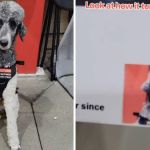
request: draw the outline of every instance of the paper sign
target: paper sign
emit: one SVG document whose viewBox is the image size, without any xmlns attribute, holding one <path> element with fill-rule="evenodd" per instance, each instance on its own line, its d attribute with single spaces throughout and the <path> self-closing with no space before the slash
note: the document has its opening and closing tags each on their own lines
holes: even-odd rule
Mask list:
<svg viewBox="0 0 150 150">
<path fill-rule="evenodd" d="M 77 121 L 102 123 L 117 124 L 142 125 L 148 125 L 150 118 L 149 94 L 150 76 L 150 41 L 150 11 L 136 10 L 110 10 L 106 9 L 102 10 L 96 9 L 89 10 L 84 7 L 77 7 L 76 12 L 76 62 L 76 83 L 77 103 L 76 105 Z"/>
</svg>

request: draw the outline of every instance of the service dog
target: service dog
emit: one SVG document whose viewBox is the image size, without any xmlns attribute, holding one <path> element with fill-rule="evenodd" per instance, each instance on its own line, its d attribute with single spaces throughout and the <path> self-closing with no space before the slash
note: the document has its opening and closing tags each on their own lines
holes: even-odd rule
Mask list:
<svg viewBox="0 0 150 150">
<path fill-rule="evenodd" d="M 19 140 L 18 135 L 17 122 L 19 107 L 18 95 L 16 92 L 17 83 L 16 62 L 16 56 L 14 46 L 15 40 L 17 35 L 19 35 L 22 40 L 25 35 L 26 31 L 26 28 L 23 23 L 24 15 L 24 9 L 17 3 L 13 1 L 3 1 L 1 2 L 0 3 L 0 96 L 3 100 L 3 102 L 6 114 L 7 122 L 7 129 L 8 143 L 11 149 L 12 150 L 17 150 L 21 149 Z"/>
</svg>

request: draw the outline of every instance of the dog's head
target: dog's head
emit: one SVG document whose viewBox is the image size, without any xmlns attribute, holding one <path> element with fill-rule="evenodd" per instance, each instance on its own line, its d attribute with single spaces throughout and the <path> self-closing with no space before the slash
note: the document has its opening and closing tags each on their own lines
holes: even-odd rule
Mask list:
<svg viewBox="0 0 150 150">
<path fill-rule="evenodd" d="M 22 41 L 25 35 L 26 31 L 26 28 L 23 23 L 24 14 L 24 10 L 20 5 L 13 1 L 2 1 L 4 2 L 0 2 L 0 50 L 6 50 L 10 49 L 14 41 L 17 34 L 19 34 L 19 35 Z"/>
</svg>

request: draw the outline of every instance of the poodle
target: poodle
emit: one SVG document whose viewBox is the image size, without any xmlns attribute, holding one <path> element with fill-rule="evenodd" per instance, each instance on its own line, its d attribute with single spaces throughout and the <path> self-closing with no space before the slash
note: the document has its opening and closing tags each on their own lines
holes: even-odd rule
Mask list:
<svg viewBox="0 0 150 150">
<path fill-rule="evenodd" d="M 25 35 L 26 31 L 26 27 L 23 23 L 24 15 L 24 9 L 17 3 L 13 1 L 3 1 L 1 2 L 0 3 L 0 96 L 3 101 L 7 119 L 7 129 L 8 143 L 11 149 L 12 150 L 17 150 L 21 149 L 19 140 L 18 136 L 17 121 L 19 106 L 18 95 L 16 91 L 17 85 L 16 60 L 15 48 L 14 47 L 16 36 L 19 35 L 22 41 Z"/>
</svg>

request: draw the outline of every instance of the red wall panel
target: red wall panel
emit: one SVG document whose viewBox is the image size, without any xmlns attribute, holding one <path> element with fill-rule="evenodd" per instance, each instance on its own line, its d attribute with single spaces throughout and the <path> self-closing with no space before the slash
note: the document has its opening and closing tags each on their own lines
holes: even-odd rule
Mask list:
<svg viewBox="0 0 150 150">
<path fill-rule="evenodd" d="M 36 71 L 38 57 L 40 40 L 41 33 L 42 27 L 43 14 L 44 10 L 44 6 L 45 0 L 17 0 L 17 1 L 25 10 L 25 15 L 24 24 L 26 25 L 27 29 L 27 33 L 25 37 L 23 42 L 21 41 L 19 37 L 17 37 L 16 46 L 16 48 L 17 60 L 21 60 L 25 61 L 25 65 L 23 66 L 17 66 L 18 72 L 19 73 L 35 73 Z"/>
</svg>

